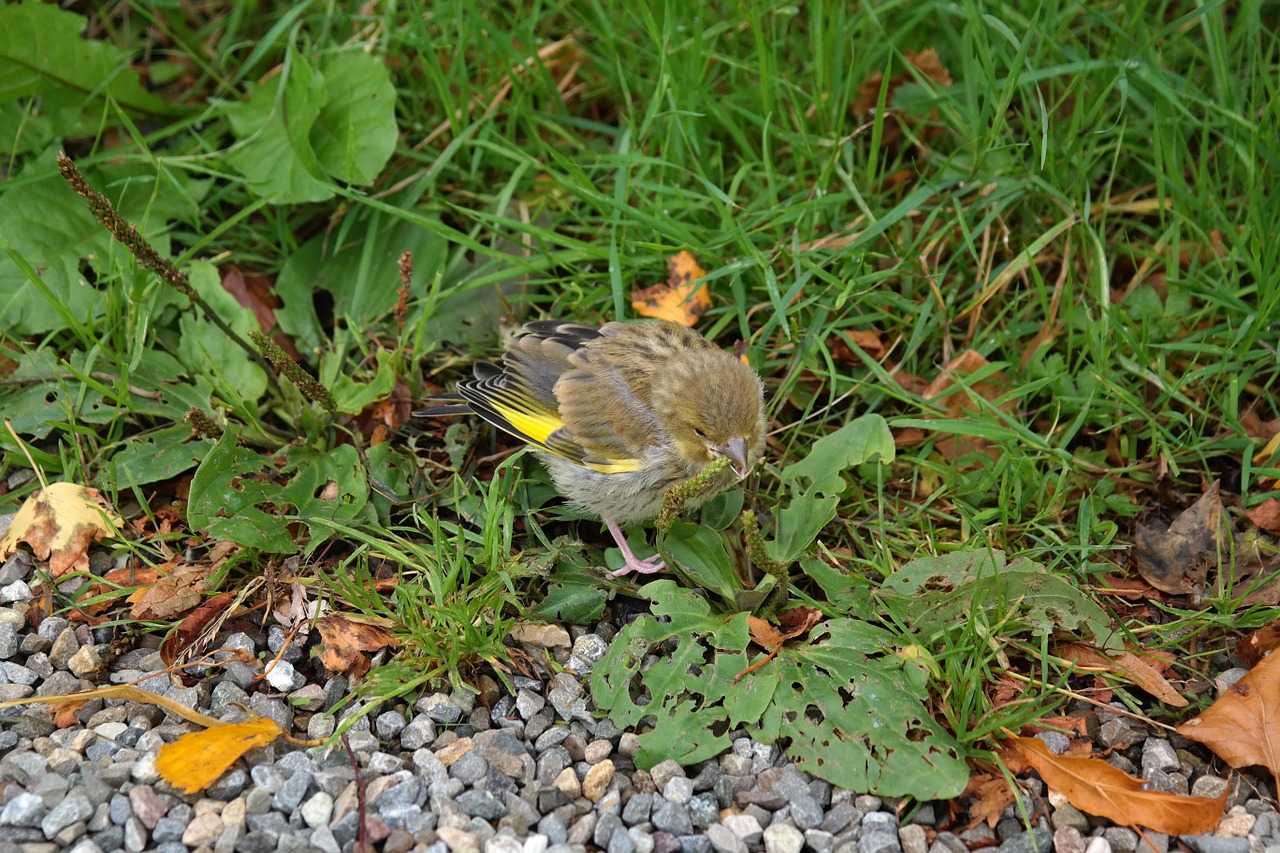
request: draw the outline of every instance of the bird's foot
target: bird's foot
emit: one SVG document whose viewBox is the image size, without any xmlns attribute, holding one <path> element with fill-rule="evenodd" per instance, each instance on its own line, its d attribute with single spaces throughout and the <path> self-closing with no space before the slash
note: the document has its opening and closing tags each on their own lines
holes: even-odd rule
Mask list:
<svg viewBox="0 0 1280 853">
<path fill-rule="evenodd" d="M 641 560 L 632 554 L 625 554 L 625 564 L 621 569 L 607 573 L 612 577 L 620 577 L 633 571 L 639 574 L 652 574 L 666 569 L 665 563 L 658 554 Z"/>
</svg>

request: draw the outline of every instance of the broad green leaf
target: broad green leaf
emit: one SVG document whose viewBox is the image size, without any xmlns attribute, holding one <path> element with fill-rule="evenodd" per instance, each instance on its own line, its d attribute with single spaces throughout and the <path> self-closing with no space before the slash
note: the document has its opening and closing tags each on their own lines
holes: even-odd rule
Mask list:
<svg viewBox="0 0 1280 853">
<path fill-rule="evenodd" d="M 0 7 L 0 102 L 36 95 L 65 104 L 69 102 L 86 109 L 107 96 L 129 112 L 166 115 L 174 111 L 164 100 L 144 89 L 136 73 L 128 69 L 129 57 L 108 40 L 85 40 L 82 36 L 87 24 L 86 18 L 45 2 L 27 2 Z"/>
<path fill-rule="evenodd" d="M 893 437 L 882 416 L 871 414 L 860 417 L 818 440 L 805 458 L 783 470 L 782 482 L 791 499 L 777 512 L 777 535 L 767 546 L 770 557 L 784 563 L 790 563 L 813 544 L 820 532 L 835 516 L 840 496 L 848 485 L 840 473 L 877 457 L 884 464 L 894 459 Z"/>
<path fill-rule="evenodd" d="M 725 546 L 724 535 L 718 530 L 678 518 L 671 526 L 663 543 L 663 547 L 696 584 L 702 588 L 713 591 L 731 605 L 734 601 L 736 592 L 743 586 L 736 579 L 730 557 Z"/>
<path fill-rule="evenodd" d="M 1019 559 L 1007 564 L 1004 552 L 983 550 L 958 552 L 911 561 L 884 582 L 879 596 L 884 605 L 923 637 L 935 637 L 966 626 L 977 614 L 988 614 L 988 623 L 1000 623 L 1005 634 L 1025 633 L 1039 637 L 1061 632 L 1077 636 L 1083 632 L 1090 642 L 1105 649 L 1123 648 L 1123 636 L 1114 628 L 1110 616 L 1072 581 L 1054 574 L 1030 560 Z"/>
<path fill-rule="evenodd" d="M 346 414 L 358 414 L 370 405 L 389 396 L 394 388 L 400 365 L 400 358 L 397 353 L 386 350 L 378 350 L 376 354 L 378 369 L 371 381 L 365 384 L 358 383 L 349 373 L 341 373 L 330 385 L 339 412 Z"/>
<path fill-rule="evenodd" d="M 312 518 L 351 520 L 366 510 L 369 494 L 368 483 L 365 469 L 354 446 L 346 444 L 318 453 L 304 445 L 290 449 L 286 456 L 289 466 L 285 471 L 293 476 L 281 491 L 281 499 L 291 505 L 304 522 Z M 316 538 L 328 538 L 327 528 L 316 533 Z"/>
<path fill-rule="evenodd" d="M 188 524 L 192 530 L 205 533 L 213 538 L 235 542 L 243 547 L 258 549 L 269 553 L 292 554 L 298 550 L 279 511 L 282 504 L 282 487 L 269 478 L 277 472 L 271 459 L 238 444 L 233 431 L 227 430 L 202 461 L 192 480 L 188 504 Z M 271 507 L 272 513 L 264 511 L 261 506 Z"/>
<path fill-rule="evenodd" d="M 313 127 L 327 99 L 324 79 L 295 48 L 290 47 L 285 71 L 262 84 L 251 86 L 248 98 L 240 102 L 223 101 L 218 104 L 231 123 L 237 142 L 225 156 L 226 161 L 244 175 L 252 192 L 275 204 L 293 204 L 326 200 L 333 196 L 334 188 L 324 175 L 310 140 Z"/>
<path fill-rule="evenodd" d="M 176 355 L 192 374 L 209 377 L 228 399 L 238 398 L 250 402 L 258 400 L 267 388 L 267 377 L 261 366 L 244 349 L 230 341 L 222 330 L 207 319 L 194 306 L 181 315 L 182 343 Z M 251 309 L 240 306 L 234 297 L 222 287 L 218 270 L 211 263 L 200 261 L 192 264 L 188 273 L 191 285 L 220 318 L 239 334 L 247 337 L 247 331 L 259 329 Z"/>
<path fill-rule="evenodd" d="M 599 618 L 604 609 L 608 595 L 599 582 L 591 583 L 577 583 L 566 582 L 549 584 L 543 599 L 530 609 L 529 613 L 534 618 L 560 621 L 572 624 L 590 624 Z"/>
<path fill-rule="evenodd" d="M 395 115 L 395 91 L 383 61 L 362 51 L 349 51 L 324 58 L 321 67 L 327 96 L 311 135 L 311 142 L 320 166 L 331 175 L 342 181 L 357 185 L 367 185 L 374 182 L 394 152 L 398 131 Z"/>
<path fill-rule="evenodd" d="M 196 467 L 214 445 L 208 439 L 194 439 L 189 424 L 178 424 L 137 437 L 127 442 L 123 448 L 111 458 L 110 466 L 116 468 L 110 479 L 120 486 L 141 485 L 168 480 Z"/>
<path fill-rule="evenodd" d="M 639 736 L 636 764 L 646 769 L 668 758 L 689 764 L 717 755 L 729 745 L 726 733 L 738 727 L 763 743 L 788 738 L 790 754 L 801 768 L 840 786 L 886 795 L 933 799 L 957 796 L 967 782 L 968 770 L 956 740 L 928 713 L 927 674 L 894 652 L 895 636 L 873 624 L 849 619 L 830 620 L 815 627 L 807 637 L 790 641 L 774 658 L 748 673 L 743 670 L 765 653 L 748 645 L 746 613 L 728 620 L 712 614 L 703 597 L 665 580 L 647 584 L 639 593 L 653 602 L 654 617 L 642 617 L 624 627 L 593 671 L 590 684 L 597 706 L 623 727 L 651 718 L 653 729 Z M 654 662 L 649 658 L 653 647 L 677 640 L 676 650 Z"/>
<path fill-rule="evenodd" d="M 81 272 L 82 259 L 91 259 L 100 283 L 114 274 L 116 265 L 134 266 L 126 248 L 117 244 L 58 173 L 54 161 L 55 150 L 49 150 L 20 173 L 24 183 L 12 191 L 0 183 L 0 250 L 8 245 L 28 266 L 38 271 L 40 286 L 31 280 L 26 269 L 5 252 L 0 251 L 0 325 L 17 334 L 34 334 L 65 328 L 70 321 L 62 312 L 67 310 L 82 323 L 101 315 L 105 304 L 102 289 L 89 283 Z M 175 187 L 166 176 L 158 179 L 152 166 L 133 165 L 87 169 L 85 178 L 112 200 L 120 213 L 130 220 L 162 255 L 169 251 L 169 238 L 163 233 L 170 219 L 196 211 L 195 203 L 208 185 L 191 182 Z"/>
<path fill-rule="evenodd" d="M 420 293 L 442 262 L 447 247 L 440 237 L 415 224 L 402 220 L 389 221 L 383 214 L 377 213 L 356 220 L 342 246 L 337 247 L 323 234 L 318 235 L 292 254 L 285 263 L 277 280 L 275 292 L 284 304 L 276 315 L 282 329 L 296 338 L 303 352 L 321 350 L 325 332 L 316 314 L 315 300 L 317 291 L 326 291 L 333 297 L 333 314 L 346 320 L 348 328 L 363 329 L 395 308 L 399 288 L 398 259 L 406 249 L 414 254 L 413 290 Z M 330 376 L 322 375 L 320 380 L 332 383 Z M 331 368 L 341 372 L 341 364 Z"/>
</svg>

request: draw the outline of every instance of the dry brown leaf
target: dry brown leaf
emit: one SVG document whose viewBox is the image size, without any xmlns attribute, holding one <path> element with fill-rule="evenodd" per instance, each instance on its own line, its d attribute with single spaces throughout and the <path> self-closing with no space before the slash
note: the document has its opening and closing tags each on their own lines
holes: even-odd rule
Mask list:
<svg viewBox="0 0 1280 853">
<path fill-rule="evenodd" d="M 1239 530 L 1223 507 L 1217 481 L 1204 492 L 1200 499 L 1165 528 L 1161 525 L 1139 526 L 1135 538 L 1134 560 L 1139 573 L 1154 586 L 1167 592 L 1187 595 L 1196 604 L 1204 593 L 1210 570 L 1215 568 L 1219 574 L 1217 588 L 1234 590 L 1242 607 L 1258 604 L 1271 606 L 1280 603 L 1280 559 L 1268 549 L 1259 546 L 1257 539 L 1263 535 L 1252 529 Z"/>
<path fill-rule="evenodd" d="M 966 350 L 953 359 L 927 387 L 921 395 L 927 400 L 937 400 L 949 416 L 959 418 L 975 413 L 979 408 L 969 395 L 974 394 L 992 403 L 1008 389 L 1008 381 L 1004 373 L 998 371 L 976 382 L 963 382 L 965 378 L 989 366 L 989 361 L 975 350 Z M 998 450 L 990 447 L 987 440 L 979 437 L 948 434 L 938 434 L 934 444 L 945 460 L 952 461 L 964 455 L 977 452 L 993 456 L 998 455 Z M 955 387 L 964 384 L 967 389 Z"/>
<path fill-rule="evenodd" d="M 1183 512 L 1166 529 L 1159 525 L 1139 525 L 1136 530 L 1134 556 L 1138 573 L 1153 586 L 1165 592 L 1199 597 L 1203 593 L 1209 567 L 1217 563 L 1219 553 L 1225 553 L 1225 543 L 1229 541 L 1228 523 L 1224 518 L 1218 483 L 1215 481 L 1194 505 Z"/>
<path fill-rule="evenodd" d="M 343 615 L 332 614 L 320 617 L 316 622 L 316 627 L 320 633 L 322 650 L 321 663 L 332 673 L 346 673 L 358 678 L 364 675 L 370 667 L 370 662 L 365 653 L 378 651 L 392 644 L 394 640 L 386 629 L 376 625 L 355 621 Z"/>
<path fill-rule="evenodd" d="M 953 81 L 948 71 L 942 65 L 935 48 L 928 48 L 920 52 L 904 51 L 904 58 L 940 86 L 951 86 Z M 883 80 L 883 72 L 873 72 L 867 76 L 859 86 L 852 105 L 854 113 L 862 116 L 874 109 L 877 104 Z M 892 107 L 894 92 L 901 84 L 915 80 L 913 75 L 906 71 L 891 78 L 886 96 L 886 107 Z"/>
<path fill-rule="evenodd" d="M 54 484 L 35 492 L 24 502 L 0 542 L 0 561 L 14 554 L 20 542 L 28 543 L 38 560 L 48 560 L 50 573 L 55 580 L 72 571 L 89 571 L 87 550 L 93 542 L 117 537 L 123 523 L 118 514 L 96 489 L 65 482 Z"/>
<path fill-rule="evenodd" d="M 970 829 L 982 822 L 993 828 L 997 825 L 1005 808 L 1014 802 L 1014 791 L 1003 777 L 994 777 L 989 774 L 980 774 L 971 777 L 962 796 L 975 798 L 969 809 L 970 820 L 965 828 Z"/>
<path fill-rule="evenodd" d="M 761 667 L 776 656 L 787 640 L 805 634 L 822 620 L 822 612 L 815 609 L 799 606 L 777 614 L 780 625 L 777 629 L 766 620 L 753 616 L 748 617 L 750 640 L 769 652 L 765 655 L 735 675 L 735 681 Z"/>
<path fill-rule="evenodd" d="M 1236 644 L 1235 653 L 1248 667 L 1253 667 L 1263 658 L 1280 646 L 1280 620 L 1276 620 L 1256 630 L 1247 636 L 1240 639 Z"/>
<path fill-rule="evenodd" d="M 701 280 L 706 274 L 706 270 L 699 265 L 694 255 L 688 251 L 682 251 L 668 259 L 669 276 L 666 282 L 635 291 L 632 296 L 632 307 L 642 316 L 673 321 L 691 327 L 711 306 L 710 292 Z"/>
<path fill-rule="evenodd" d="M 1280 500 L 1272 498 L 1265 501 L 1245 513 L 1246 517 L 1258 528 L 1274 535 L 1280 535 Z"/>
<path fill-rule="evenodd" d="M 1240 424 L 1246 436 L 1257 439 L 1270 440 L 1280 433 L 1280 418 L 1267 421 L 1262 420 L 1255 408 L 1250 407 L 1240 415 Z"/>
<path fill-rule="evenodd" d="M 820 610 L 804 607 L 795 607 L 778 614 L 779 628 L 765 620 L 754 616 L 748 616 L 749 633 L 752 642 L 767 650 L 775 650 L 789 639 L 805 634 L 823 618 Z"/>
<path fill-rule="evenodd" d="M 102 582 L 85 584 L 77 594 L 76 599 L 77 607 L 66 617 L 73 621 L 85 621 L 95 625 L 102 621 L 98 616 L 110 606 L 119 600 L 110 594 L 123 587 L 145 587 L 155 582 L 161 576 L 155 567 L 145 566 L 134 567 L 130 566 L 111 570 L 102 576 Z"/>
<path fill-rule="evenodd" d="M 258 272 L 245 273 L 235 265 L 229 264 L 219 268 L 222 288 L 234 297 L 240 305 L 252 311 L 262 333 L 268 335 L 296 361 L 303 360 L 292 338 L 281 330 L 277 321 L 276 312 L 280 306 L 280 301 L 274 290 L 276 282 L 274 277 Z"/>
<path fill-rule="evenodd" d="M 1189 703 L 1160 673 L 1153 665 L 1131 651 L 1125 651 L 1113 657 L 1085 644 L 1070 642 L 1057 644 L 1058 655 L 1080 665 L 1100 668 L 1127 679 L 1161 701 L 1174 707 L 1184 707 Z"/>
<path fill-rule="evenodd" d="M 138 620 L 169 620 L 198 606 L 202 599 L 213 565 L 203 564 L 185 564 L 174 569 L 172 573 L 159 577 L 151 586 L 138 589 L 127 599 L 132 606 L 131 617 Z"/>
<path fill-rule="evenodd" d="M 211 622 L 220 617 L 235 598 L 231 593 L 224 593 L 206 600 L 185 617 L 176 628 L 162 643 L 159 649 L 162 661 L 168 666 L 172 666 L 177 659 L 198 640 Z"/>
<path fill-rule="evenodd" d="M 54 723 L 59 729 L 64 729 L 84 723 L 76 715 L 86 706 L 86 700 L 80 699 L 72 699 L 54 705 L 51 711 Z"/>
<path fill-rule="evenodd" d="M 184 793 L 191 794 L 204 788 L 216 781 L 234 762 L 251 749 L 267 745 L 286 733 L 280 725 L 270 718 L 255 716 L 240 722 L 221 725 L 185 734 L 173 742 L 161 746 L 155 761 L 156 770 L 165 780 Z"/>
<path fill-rule="evenodd" d="M 1194 835 L 1209 832 L 1216 826 L 1223 813 L 1228 791 L 1218 798 L 1193 797 L 1143 790 L 1145 780 L 1129 775 L 1100 759 L 1053 755 L 1040 739 L 1014 736 L 1009 741 L 1040 775 L 1048 787 L 1064 795 L 1072 805 L 1086 813 L 1106 818 L 1125 826 L 1142 826 L 1171 835 Z"/>
<path fill-rule="evenodd" d="M 1264 658 L 1247 674 L 1233 685 L 1205 712 L 1178 727 L 1178 732 L 1184 736 L 1203 743 L 1235 769 L 1257 765 L 1267 767 L 1280 782 L 1280 655 L 1272 654 Z"/>
</svg>

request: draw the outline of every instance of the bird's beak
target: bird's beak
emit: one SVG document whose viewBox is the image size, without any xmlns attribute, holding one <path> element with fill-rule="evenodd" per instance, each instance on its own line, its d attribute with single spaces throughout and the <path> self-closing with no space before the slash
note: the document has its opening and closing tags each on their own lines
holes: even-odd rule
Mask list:
<svg viewBox="0 0 1280 853">
<path fill-rule="evenodd" d="M 739 479 L 744 478 L 749 472 L 748 451 L 746 439 L 739 437 L 732 439 L 723 445 L 716 448 L 717 452 L 730 460 L 732 469 Z"/>
</svg>

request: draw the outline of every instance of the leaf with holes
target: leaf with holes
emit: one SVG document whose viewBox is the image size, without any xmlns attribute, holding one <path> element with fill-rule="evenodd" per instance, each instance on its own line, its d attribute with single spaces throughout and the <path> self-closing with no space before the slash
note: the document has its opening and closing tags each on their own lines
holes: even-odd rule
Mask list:
<svg viewBox="0 0 1280 853">
<path fill-rule="evenodd" d="M 800 768 L 843 787 L 886 795 L 933 799 L 957 796 L 969 776 L 958 745 L 949 733 L 934 721 L 925 707 L 927 674 L 893 652 L 894 637 L 879 627 L 853 619 L 828 620 L 782 648 L 775 658 L 739 679 L 734 677 L 752 663 L 747 615 L 741 612 L 728 620 L 712 613 L 704 599 L 666 579 L 645 585 L 639 593 L 653 602 L 653 617 L 643 617 L 626 626 L 593 671 L 590 685 L 597 706 L 620 726 L 634 726 L 650 714 L 657 720 L 652 730 L 640 736 L 636 764 L 646 769 L 668 758 L 687 765 L 712 757 L 730 746 L 726 733 L 740 728 L 762 743 L 790 738 L 790 754 Z M 679 642 L 674 651 L 642 671 L 652 648 L 672 640 Z"/>
</svg>

